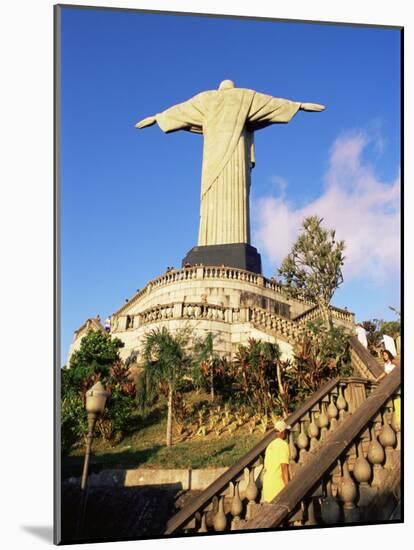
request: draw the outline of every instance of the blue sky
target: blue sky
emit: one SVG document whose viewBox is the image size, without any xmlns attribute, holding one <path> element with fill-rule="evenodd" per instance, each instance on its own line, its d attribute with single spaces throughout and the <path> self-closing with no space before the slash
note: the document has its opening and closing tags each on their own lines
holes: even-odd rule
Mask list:
<svg viewBox="0 0 414 550">
<path fill-rule="evenodd" d="M 313 212 L 324 216 L 328 227 L 337 227 L 338 235 L 348 243 L 344 283 L 332 302 L 355 312 L 359 320 L 376 317 L 394 319 L 388 305 L 399 306 L 400 38 L 399 30 L 217 18 L 62 8 L 61 215 L 62 361 L 66 358 L 73 333 L 87 318 L 99 313 L 103 319 L 117 309 L 136 291 L 171 265 L 178 267 L 182 258 L 197 242 L 202 149 L 202 136 L 182 132 L 166 135 L 156 126 L 138 132 L 134 123 L 207 89 L 215 89 L 224 78 L 231 78 L 240 87 L 250 88 L 279 97 L 326 104 L 324 113 L 299 113 L 289 124 L 270 127 L 255 134 L 256 166 L 252 174 L 252 242 L 261 252 L 265 276 L 272 276 L 294 240 L 303 217 Z"/>
</svg>

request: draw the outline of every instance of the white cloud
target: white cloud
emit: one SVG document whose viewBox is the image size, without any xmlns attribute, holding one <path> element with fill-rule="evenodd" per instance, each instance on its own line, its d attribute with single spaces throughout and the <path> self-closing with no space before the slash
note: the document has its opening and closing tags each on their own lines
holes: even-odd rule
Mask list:
<svg viewBox="0 0 414 550">
<path fill-rule="evenodd" d="M 355 132 L 338 137 L 330 150 L 329 166 L 324 178 L 325 187 L 323 194 L 319 198 L 299 208 L 295 207 L 285 199 L 286 181 L 282 178 L 271 178 L 274 183 L 282 181 L 278 195 L 265 197 L 255 200 L 253 204 L 253 215 L 255 230 L 255 240 L 260 249 L 268 256 L 271 262 L 278 266 L 289 251 L 298 234 L 303 219 L 310 215 L 318 215 L 324 218 L 323 226 L 336 229 L 338 239 L 343 239 L 346 243 L 344 277 L 346 281 L 358 278 L 367 279 L 375 283 L 384 283 L 399 270 L 400 260 L 400 179 L 398 175 L 393 182 L 382 182 L 373 168 L 363 157 L 364 150 L 372 141 L 365 132 Z M 382 141 L 373 143 L 379 150 L 382 146 Z"/>
</svg>

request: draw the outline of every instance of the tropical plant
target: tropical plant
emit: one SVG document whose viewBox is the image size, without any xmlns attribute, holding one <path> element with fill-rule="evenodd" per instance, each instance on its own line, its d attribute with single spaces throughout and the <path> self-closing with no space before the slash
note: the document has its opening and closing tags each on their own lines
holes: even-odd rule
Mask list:
<svg viewBox="0 0 414 550">
<path fill-rule="evenodd" d="M 145 335 L 143 348 L 144 366 L 144 370 L 139 381 L 138 399 L 142 407 L 151 401 L 158 392 L 164 394 L 167 398 L 167 417 L 166 444 L 169 448 L 172 444 L 172 431 L 174 395 L 179 389 L 185 375 L 191 363 L 189 358 L 185 353 L 184 348 L 187 342 L 184 336 L 179 333 L 172 335 L 166 327 L 151 330 L 151 331 Z"/>
<path fill-rule="evenodd" d="M 195 341 L 194 348 L 194 355 L 195 353 L 194 362 L 195 366 L 198 367 L 202 379 L 209 387 L 211 401 L 213 401 L 215 397 L 215 378 L 223 374 L 224 365 L 219 354 L 214 349 L 214 341 L 218 334 L 213 334 L 212 332 L 208 332 L 204 339 L 199 339 Z"/>
<path fill-rule="evenodd" d="M 285 294 L 296 298 L 301 297 L 313 301 L 319 306 L 323 320 L 327 328 L 332 327 L 332 318 L 329 306 L 335 291 L 343 282 L 342 269 L 345 258 L 343 254 L 345 247 L 344 241 L 337 241 L 335 231 L 325 229 L 321 226 L 323 219 L 316 216 L 310 216 L 303 221 L 302 231 L 287 257 L 283 261 L 278 273 L 282 278 Z"/>
<path fill-rule="evenodd" d="M 231 366 L 233 376 L 240 389 L 238 396 L 241 402 L 246 402 L 250 407 L 265 416 L 271 412 L 277 404 L 278 385 L 277 378 L 278 360 L 279 362 L 280 352 L 277 344 L 258 341 L 252 338 L 248 342 L 248 346 L 240 345 L 234 360 Z"/>
</svg>

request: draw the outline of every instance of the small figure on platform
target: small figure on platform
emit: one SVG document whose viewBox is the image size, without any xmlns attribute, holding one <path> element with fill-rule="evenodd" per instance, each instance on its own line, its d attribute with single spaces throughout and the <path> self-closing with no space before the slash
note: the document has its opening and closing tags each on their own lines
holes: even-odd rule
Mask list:
<svg viewBox="0 0 414 550">
<path fill-rule="evenodd" d="M 107 317 L 104 322 L 104 329 L 106 333 L 110 333 L 111 331 L 111 324 L 110 319 L 111 318 Z"/>
</svg>

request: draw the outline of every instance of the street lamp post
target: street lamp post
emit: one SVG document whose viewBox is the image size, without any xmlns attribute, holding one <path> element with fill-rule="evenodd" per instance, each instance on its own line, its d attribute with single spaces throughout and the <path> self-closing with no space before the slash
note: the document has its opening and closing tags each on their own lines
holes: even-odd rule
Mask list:
<svg viewBox="0 0 414 550">
<path fill-rule="evenodd" d="M 88 427 L 87 442 L 82 475 L 81 482 L 81 500 L 80 511 L 77 529 L 78 533 L 83 525 L 83 521 L 85 512 L 85 504 L 86 500 L 85 496 L 90 458 L 93 436 L 95 425 L 98 418 L 104 411 L 107 398 L 109 394 L 102 385 L 99 380 L 86 394 L 86 407 L 88 422 Z"/>
<path fill-rule="evenodd" d="M 86 450 L 84 462 L 83 471 L 81 482 L 81 487 L 82 491 L 85 489 L 87 480 L 92 442 L 95 425 L 98 417 L 104 411 L 107 397 L 110 395 L 105 390 L 99 380 L 86 394 L 86 407 L 88 422 L 88 429 Z"/>
</svg>

